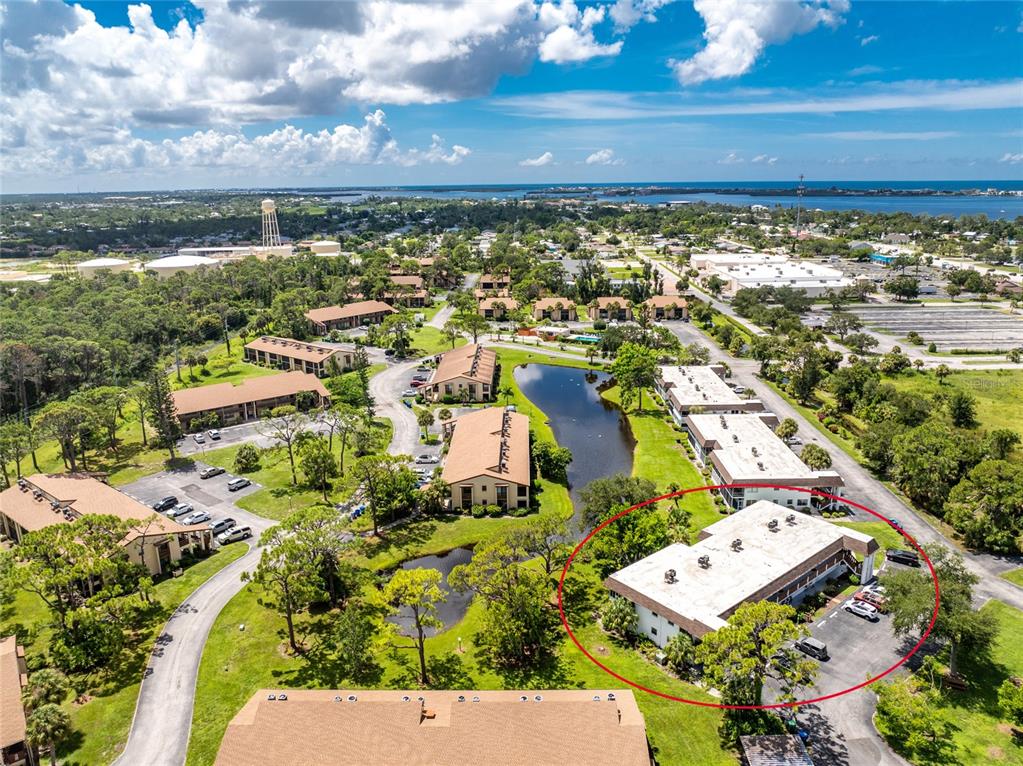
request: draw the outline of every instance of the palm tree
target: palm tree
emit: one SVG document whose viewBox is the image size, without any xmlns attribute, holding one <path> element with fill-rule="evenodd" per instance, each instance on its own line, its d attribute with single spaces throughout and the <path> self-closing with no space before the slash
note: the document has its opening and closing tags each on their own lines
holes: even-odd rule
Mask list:
<svg viewBox="0 0 1023 766">
<path fill-rule="evenodd" d="M 51 766 L 57 766 L 56 749 L 58 744 L 67 739 L 72 729 L 70 716 L 62 707 L 53 703 L 48 703 L 40 706 L 32 711 L 26 720 L 26 733 L 28 741 L 37 746 L 46 746 L 49 750 Z"/>
<path fill-rule="evenodd" d="M 502 387 L 498 390 L 498 394 L 504 397 L 505 401 L 505 406 L 507 407 L 510 399 L 515 393 L 514 389 L 510 384 Z"/>
</svg>

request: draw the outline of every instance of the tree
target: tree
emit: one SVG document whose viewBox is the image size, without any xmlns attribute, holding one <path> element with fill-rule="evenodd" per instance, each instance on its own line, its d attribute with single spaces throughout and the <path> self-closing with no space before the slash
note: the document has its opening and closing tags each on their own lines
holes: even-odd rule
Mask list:
<svg viewBox="0 0 1023 766">
<path fill-rule="evenodd" d="M 358 684 L 370 684 L 377 679 L 373 674 L 377 664 L 373 661 L 374 649 L 383 631 L 380 618 L 380 610 L 362 602 L 348 603 L 333 622 L 333 646 L 336 650 L 335 660 L 341 668 L 344 676 Z"/>
<path fill-rule="evenodd" d="M 811 443 L 805 445 L 800 455 L 801 459 L 811 470 L 820 471 L 826 470 L 832 466 L 832 460 L 829 453 L 823 448 L 815 444 Z"/>
<path fill-rule="evenodd" d="M 22 701 L 24 706 L 31 710 L 46 704 L 61 704 L 71 690 L 70 682 L 65 674 L 53 668 L 42 668 L 32 673 L 29 677 L 28 683 L 22 693 Z"/>
<path fill-rule="evenodd" d="M 947 398 L 947 406 L 952 424 L 960 428 L 972 428 L 977 424 L 976 415 L 976 400 L 974 396 L 965 390 L 957 389 Z"/>
<path fill-rule="evenodd" d="M 1003 460 L 987 460 L 976 465 L 963 480 L 953 488 L 944 507 L 944 519 L 963 535 L 966 545 L 1002 554 L 1015 554 L 1023 552 L 1023 465 Z"/>
<path fill-rule="evenodd" d="M 361 551 L 363 544 L 360 537 L 352 539 L 347 534 L 347 521 L 335 508 L 319 505 L 303 508 L 288 515 L 281 523 L 284 532 L 303 549 L 306 560 L 310 562 L 319 581 L 318 588 L 326 593 L 331 607 L 343 606 L 360 591 L 370 572 L 352 562 L 353 556 Z"/>
<path fill-rule="evenodd" d="M 837 335 L 840 341 L 844 341 L 848 334 L 858 331 L 862 326 L 862 322 L 857 315 L 850 312 L 840 311 L 833 311 L 825 325 L 825 331 Z"/>
<path fill-rule="evenodd" d="M 86 407 L 76 403 L 55 401 L 44 406 L 33 420 L 33 426 L 42 433 L 56 440 L 60 446 L 65 465 L 73 472 L 78 471 L 75 441 L 91 420 L 92 414 Z"/>
<path fill-rule="evenodd" d="M 260 466 L 260 453 L 258 448 L 252 444 L 241 444 L 235 456 L 234 469 L 239 473 L 250 473 L 259 470 Z"/>
<path fill-rule="evenodd" d="M 161 370 L 154 368 L 151 373 L 148 385 L 148 410 L 154 420 L 154 424 L 160 443 L 168 449 L 171 460 L 175 458 L 175 445 L 181 434 L 181 426 L 178 419 L 168 380 Z"/>
<path fill-rule="evenodd" d="M 32 450 L 32 439 L 31 428 L 23 422 L 16 420 L 12 420 L 0 425 L 0 467 L 3 471 L 5 485 L 9 487 L 11 483 L 7 471 L 7 463 L 10 461 L 15 463 L 16 478 L 22 478 L 21 462 Z"/>
<path fill-rule="evenodd" d="M 774 430 L 777 436 L 787 443 L 789 440 L 797 434 L 799 427 L 797 422 L 792 417 L 785 417 Z"/>
<path fill-rule="evenodd" d="M 951 736 L 951 725 L 942 715 L 940 695 L 910 675 L 890 682 L 877 685 L 876 721 L 878 728 L 899 751 L 913 757 L 916 762 L 925 759 L 930 762 L 942 762 L 941 751 L 948 746 L 948 741 Z"/>
<path fill-rule="evenodd" d="M 301 441 L 306 438 L 308 433 L 309 419 L 306 415 L 299 413 L 293 405 L 285 405 L 273 408 L 270 412 L 257 426 L 257 431 L 262 435 L 273 440 L 276 445 L 284 446 L 288 454 L 292 480 L 292 485 L 297 484 L 295 457 L 296 449 Z"/>
<path fill-rule="evenodd" d="M 811 399 L 817 386 L 823 379 L 825 372 L 824 360 L 822 355 L 822 351 L 814 342 L 801 342 L 792 347 L 786 356 L 789 381 L 788 390 L 799 402 L 805 404 Z"/>
<path fill-rule="evenodd" d="M 453 350 L 459 337 L 460 339 L 462 333 L 462 329 L 456 321 L 449 320 L 443 324 L 441 332 L 442 336 L 451 343 L 451 347 Z"/>
<path fill-rule="evenodd" d="M 310 558 L 309 550 L 279 525 L 265 531 L 260 537 L 260 545 L 264 546 L 259 563 L 250 578 L 260 586 L 269 598 L 269 605 L 285 616 L 289 646 L 294 653 L 300 652 L 295 633 L 294 618 L 297 613 L 319 597 L 322 592 L 317 574 L 319 570 L 318 558 Z M 246 580 L 251 576 L 246 572 L 241 576 Z"/>
<path fill-rule="evenodd" d="M 324 503 L 329 502 L 327 493 L 330 486 L 330 479 L 339 476 L 338 463 L 325 440 L 319 437 L 313 437 L 303 441 L 299 449 L 299 462 L 309 484 L 321 490 Z"/>
<path fill-rule="evenodd" d="M 849 348 L 860 354 L 865 354 L 878 346 L 879 342 L 875 337 L 867 333 L 851 333 L 844 338 L 843 343 Z"/>
<path fill-rule="evenodd" d="M 932 639 L 948 646 L 948 663 L 951 673 L 956 674 L 960 652 L 965 651 L 982 656 L 987 652 L 995 639 L 997 623 L 992 613 L 974 610 L 972 605 L 973 587 L 980 579 L 966 568 L 961 556 L 940 545 L 932 544 L 923 547 L 935 568 L 941 595 L 938 615 L 931 633 Z M 928 571 L 901 570 L 882 576 L 891 617 L 892 628 L 896 635 L 922 634 L 930 622 L 935 607 L 935 587 Z"/>
<path fill-rule="evenodd" d="M 513 386 L 509 385 L 504 385 L 497 391 L 498 395 L 504 397 L 504 403 L 507 408 L 510 400 L 515 394 L 515 390 Z"/>
<path fill-rule="evenodd" d="M 670 668 L 678 674 L 682 674 L 688 668 L 696 664 L 696 648 L 692 638 L 686 633 L 681 631 L 669 639 L 664 646 L 665 661 Z"/>
<path fill-rule="evenodd" d="M 594 566 L 601 579 L 669 545 L 671 541 L 669 537 L 666 521 L 651 505 L 635 510 L 619 518 L 610 524 L 591 540 L 590 545 Z M 612 517 L 629 506 L 617 505 L 611 507 L 608 517 Z"/>
<path fill-rule="evenodd" d="M 1017 679 L 1006 679 L 998 689 L 998 702 L 1005 718 L 1018 727 L 1023 726 L 1023 683 L 1019 683 Z"/>
<path fill-rule="evenodd" d="M 625 342 L 619 348 L 614 361 L 610 366 L 610 370 L 620 388 L 622 405 L 625 409 L 630 405 L 634 394 L 639 393 L 638 409 L 642 411 L 642 389 L 654 387 L 658 370 L 658 360 L 656 352 L 652 349 L 637 343 Z"/>
<path fill-rule="evenodd" d="M 346 448 L 351 437 L 359 427 L 362 419 L 360 414 L 355 407 L 345 403 L 339 403 L 326 410 L 320 416 L 320 420 L 328 427 L 328 449 L 332 449 L 332 444 L 335 434 L 339 439 L 339 468 L 342 474 L 344 473 L 344 459 Z"/>
<path fill-rule="evenodd" d="M 601 625 L 605 631 L 631 642 L 635 637 L 638 620 L 636 612 L 631 602 L 624 598 L 618 597 L 611 597 L 601 613 Z"/>
<path fill-rule="evenodd" d="M 921 425 L 903 432 L 892 439 L 891 474 L 897 484 L 913 501 L 936 513 L 943 505 L 951 490 L 961 479 L 981 459 L 983 445 L 942 423 L 930 420 Z"/>
<path fill-rule="evenodd" d="M 776 656 L 784 644 L 808 634 L 806 628 L 795 622 L 796 610 L 791 606 L 768 601 L 756 601 L 742 604 L 727 620 L 726 625 L 704 637 L 697 649 L 697 658 L 704 668 L 704 676 L 707 683 L 722 691 L 722 700 L 729 704 L 761 704 L 764 678 L 769 674 L 783 674 L 785 669 Z"/>
<path fill-rule="evenodd" d="M 691 511 L 678 502 L 680 498 L 675 497 L 671 506 L 668 511 L 667 526 L 668 535 L 671 542 L 676 543 L 690 544 L 692 515 Z"/>
<path fill-rule="evenodd" d="M 478 343 L 479 336 L 489 330 L 490 324 L 485 318 L 476 313 L 466 313 L 458 317 L 456 321 L 461 330 L 471 335 L 473 344 Z"/>
<path fill-rule="evenodd" d="M 567 467 L 573 458 L 571 451 L 552 442 L 537 439 L 532 443 L 531 450 L 532 459 L 538 471 L 543 478 L 562 483 L 567 482 Z"/>
<path fill-rule="evenodd" d="M 128 392 L 128 397 L 135 406 L 138 416 L 141 429 L 142 445 L 147 447 L 146 419 L 150 412 L 149 405 L 150 398 L 148 388 L 143 383 L 132 387 Z"/>
<path fill-rule="evenodd" d="M 946 378 L 952 374 L 952 371 L 947 364 L 939 364 L 935 369 L 934 374 L 938 381 L 939 385 L 943 385 Z"/>
<path fill-rule="evenodd" d="M 420 682 L 424 687 L 429 685 L 425 654 L 426 629 L 439 629 L 443 627 L 443 623 L 436 614 L 438 605 L 447 599 L 440 586 L 441 572 L 431 569 L 398 569 L 384 587 L 382 598 L 394 610 L 392 614 L 399 615 L 403 612 L 410 617 L 414 631 L 412 648 L 416 649 L 419 658 L 420 672 Z"/>
<path fill-rule="evenodd" d="M 437 417 L 441 421 L 442 426 L 448 422 L 452 417 L 453 413 L 449 408 L 444 407 L 439 409 L 437 413 Z"/>
<path fill-rule="evenodd" d="M 658 495 L 656 484 L 651 480 L 617 473 L 609 477 L 602 477 L 591 482 L 579 493 L 582 505 L 581 522 L 587 526 L 595 526 L 611 515 L 612 507 L 630 507 Z"/>
<path fill-rule="evenodd" d="M 109 448 L 116 447 L 116 434 L 126 396 L 125 390 L 115 386 L 102 386 L 79 392 L 73 396 L 72 400 L 83 405 L 91 411 L 96 424 L 105 430 Z"/>
<path fill-rule="evenodd" d="M 904 275 L 901 275 L 887 281 L 884 285 L 885 292 L 895 296 L 897 300 L 907 300 L 916 298 L 919 294 L 919 282 L 916 278 Z"/>
<path fill-rule="evenodd" d="M 525 527 L 512 534 L 513 546 L 521 547 L 527 557 L 538 557 L 542 563 L 544 573 L 549 577 L 567 560 L 569 535 L 566 521 L 552 514 L 545 514 L 530 520 Z"/>
<path fill-rule="evenodd" d="M 1021 439 L 1020 435 L 1016 432 L 1009 429 L 995 429 L 989 433 L 987 451 L 990 458 L 998 460 L 1005 460 L 1011 455 L 1015 447 L 1020 443 Z"/>
<path fill-rule="evenodd" d="M 429 427 L 435 423 L 435 417 L 432 411 L 428 408 L 420 408 L 416 415 L 417 423 L 422 430 L 424 439 L 428 439 L 429 435 Z"/>
<path fill-rule="evenodd" d="M 56 750 L 58 745 L 67 739 L 72 731 L 72 724 L 70 714 L 57 704 L 49 703 L 40 706 L 31 711 L 26 720 L 26 736 L 29 742 L 37 746 L 43 746 L 49 750 L 51 766 L 57 766 Z"/>
<path fill-rule="evenodd" d="M 379 455 L 368 455 L 357 460 L 351 471 L 350 480 L 363 488 L 368 500 L 369 512 L 373 521 L 373 535 L 379 537 L 379 523 L 386 517 L 393 521 L 401 513 L 411 511 L 415 504 L 417 479 L 408 465 L 409 456 Z"/>
<path fill-rule="evenodd" d="M 945 290 L 946 294 L 950 297 L 950 301 L 954 302 L 955 298 L 963 292 L 962 288 L 955 284 L 949 283 L 951 284 L 946 285 Z"/>
</svg>

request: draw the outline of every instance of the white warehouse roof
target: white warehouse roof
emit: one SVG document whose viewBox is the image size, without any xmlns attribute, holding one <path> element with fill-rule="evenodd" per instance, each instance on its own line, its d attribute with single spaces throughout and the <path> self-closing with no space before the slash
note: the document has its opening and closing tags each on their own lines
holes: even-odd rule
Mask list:
<svg viewBox="0 0 1023 766">
<path fill-rule="evenodd" d="M 162 269 L 193 268 L 201 266 L 210 266 L 219 265 L 218 260 L 201 256 L 185 255 L 173 255 L 151 261 L 145 265 L 147 269 Z"/>
</svg>

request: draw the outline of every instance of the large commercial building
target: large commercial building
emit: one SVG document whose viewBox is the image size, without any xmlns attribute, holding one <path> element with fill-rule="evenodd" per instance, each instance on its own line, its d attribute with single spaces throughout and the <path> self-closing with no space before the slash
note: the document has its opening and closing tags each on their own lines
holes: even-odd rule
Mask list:
<svg viewBox="0 0 1023 766">
<path fill-rule="evenodd" d="M 273 375 L 248 379 L 237 385 L 228 382 L 178 390 L 172 393 L 178 418 L 184 428 L 188 431 L 194 419 L 216 413 L 219 426 L 227 426 L 260 418 L 279 406 L 299 404 L 299 395 L 305 393 L 312 397 L 311 406 L 320 407 L 329 402 L 329 392 L 315 375 L 298 371 L 292 371 Z"/>
<path fill-rule="evenodd" d="M 700 461 L 711 468 L 713 484 L 776 484 L 819 491 L 840 497 L 844 483 L 840 475 L 833 471 L 815 471 L 806 466 L 771 428 L 778 421 L 772 413 L 750 414 L 691 414 L 684 419 L 689 441 Z M 840 502 L 797 490 L 769 487 L 729 486 L 720 491 L 729 507 L 739 510 L 759 500 L 769 500 L 789 507 L 831 510 Z"/>
<path fill-rule="evenodd" d="M 137 267 L 137 263 L 133 261 L 118 258 L 108 257 L 100 257 L 80 262 L 76 264 L 76 269 L 79 275 L 84 278 L 94 278 L 100 271 L 109 271 L 113 273 L 132 271 Z"/>
<path fill-rule="evenodd" d="M 186 554 L 207 550 L 212 546 L 212 535 L 207 524 L 187 526 L 160 515 L 131 497 L 95 478 L 84 474 L 38 474 L 22 479 L 0 494 L 0 533 L 19 544 L 26 534 L 57 524 L 69 523 L 85 515 L 111 515 L 133 524 L 133 529 L 123 542 L 126 553 L 131 561 L 145 566 L 152 575 L 160 575 Z"/>
<path fill-rule="evenodd" d="M 437 365 L 427 383 L 420 390 L 427 399 L 434 402 L 448 400 L 470 402 L 484 402 L 493 399 L 498 371 L 497 356 L 495 352 L 477 344 L 470 344 L 437 356 Z"/>
<path fill-rule="evenodd" d="M 355 345 L 339 345 L 330 346 L 271 336 L 262 336 L 245 345 L 245 361 L 281 369 L 296 370 L 322 377 L 328 374 L 331 364 L 330 360 L 334 360 L 338 368 L 343 371 L 352 367 L 356 352 Z"/>
<path fill-rule="evenodd" d="M 786 287 L 805 290 L 809 297 L 822 297 L 830 291 L 837 291 L 854 284 L 853 280 L 844 276 L 840 270 L 822 264 L 798 260 L 791 260 L 783 256 L 763 254 L 712 254 L 692 257 L 691 264 L 705 277 L 716 276 L 725 282 L 724 292 L 731 295 L 743 288 L 776 287 Z"/>
<path fill-rule="evenodd" d="M 684 426 L 686 417 L 690 414 L 705 413 L 743 413 L 764 411 L 764 406 L 760 400 L 743 398 L 723 381 L 724 367 L 719 365 L 685 366 L 665 365 L 660 367 L 656 380 L 656 390 L 664 400 L 672 417 L 678 425 Z"/>
<path fill-rule="evenodd" d="M 652 766 L 643 716 L 630 690 L 483 691 L 413 690 L 406 691 L 259 690 L 228 725 L 215 762 L 216 766 L 250 766 L 257 763 L 274 764 L 388 766 L 565 766 L 572 763 L 589 766 Z"/>
<path fill-rule="evenodd" d="M 379 324 L 389 315 L 397 311 L 385 302 L 373 300 L 350 303 L 343 306 L 331 306 L 309 310 L 304 314 L 312 325 L 314 332 L 324 335 L 334 330 L 343 330 L 355 328 L 371 324 Z"/>
<path fill-rule="evenodd" d="M 612 592 L 630 601 L 636 608 L 639 632 L 661 647 L 682 630 L 697 639 L 724 626 L 729 616 L 745 602 L 767 601 L 794 604 L 844 572 L 856 573 L 864 583 L 872 578 L 877 541 L 865 534 L 767 501 L 759 501 L 703 529 L 695 545 L 673 544 L 609 576 L 604 583 Z"/>
<path fill-rule="evenodd" d="M 525 415 L 498 407 L 491 407 L 460 416 L 445 429 L 450 438 L 449 447 L 442 473 L 442 480 L 448 485 L 451 492 L 451 506 L 455 509 L 467 509 L 475 505 L 496 505 L 504 509 L 528 507 L 531 481 L 531 460 L 529 442 L 529 419 Z"/>
<path fill-rule="evenodd" d="M 153 272 L 159 279 L 166 279 L 178 273 L 192 273 L 204 267 L 211 268 L 218 268 L 222 261 L 202 256 L 180 255 L 173 255 L 153 260 L 146 263 L 144 267 L 146 271 Z"/>
<path fill-rule="evenodd" d="M 37 750 L 27 742 L 27 723 L 22 698 L 22 692 L 27 683 L 27 668 L 23 647 L 19 646 L 15 635 L 0 639 L 0 762 L 5 766 L 34 766 L 39 763 Z"/>
<path fill-rule="evenodd" d="M 262 246 L 231 246 L 187 247 L 178 249 L 178 256 L 191 257 L 202 257 L 227 262 L 240 260 L 253 255 L 261 261 L 271 256 L 286 258 L 294 256 L 294 247 L 288 243 L 284 245 Z"/>
</svg>

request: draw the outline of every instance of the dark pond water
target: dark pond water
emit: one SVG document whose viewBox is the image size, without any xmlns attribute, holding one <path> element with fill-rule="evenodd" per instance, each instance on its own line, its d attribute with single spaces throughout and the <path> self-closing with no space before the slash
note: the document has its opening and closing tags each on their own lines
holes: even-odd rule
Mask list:
<svg viewBox="0 0 1023 766">
<path fill-rule="evenodd" d="M 458 548 L 444 554 L 422 557 L 406 561 L 401 565 L 401 569 L 434 569 L 440 572 L 442 576 L 440 586 L 447 596 L 447 600 L 438 606 L 437 615 L 445 626 L 441 630 L 427 629 L 427 634 L 432 636 L 455 624 L 463 618 L 472 598 L 471 592 L 461 593 L 450 589 L 447 584 L 447 577 L 455 566 L 466 564 L 471 560 L 473 553 L 470 548 Z M 390 620 L 401 626 L 402 632 L 411 635 L 414 631 L 411 613 L 402 613 Z"/>
<path fill-rule="evenodd" d="M 530 364 L 515 368 L 514 377 L 523 394 L 546 414 L 559 444 L 572 452 L 574 458 L 567 469 L 573 503 L 579 507 L 579 493 L 590 481 L 619 472 L 631 475 L 635 442 L 627 421 L 618 408 L 608 403 L 599 396 L 598 387 L 610 379 L 609 374 L 575 368 L 538 364 Z"/>
</svg>

